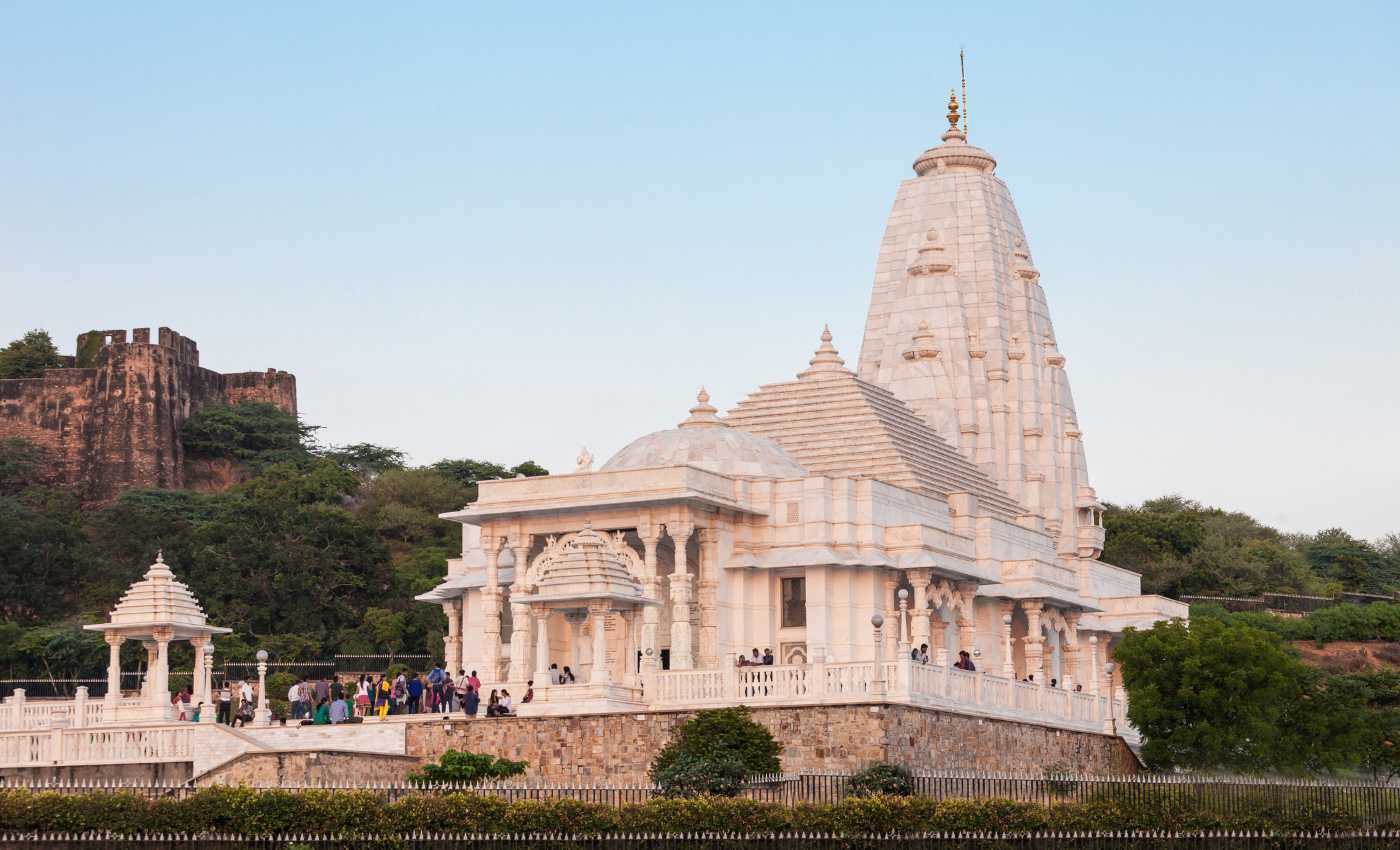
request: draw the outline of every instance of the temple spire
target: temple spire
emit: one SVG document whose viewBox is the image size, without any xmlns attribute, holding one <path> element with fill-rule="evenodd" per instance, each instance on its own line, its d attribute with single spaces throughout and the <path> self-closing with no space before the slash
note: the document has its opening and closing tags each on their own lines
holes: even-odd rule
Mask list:
<svg viewBox="0 0 1400 850">
<path fill-rule="evenodd" d="M 830 373 L 851 374 L 844 367 L 845 362 L 841 357 L 832 342 L 833 338 L 828 326 L 824 325 L 820 344 L 809 363 L 809 368 L 798 374 L 799 378 Z"/>
<path fill-rule="evenodd" d="M 710 396 L 702 385 L 697 396 L 697 404 L 689 410 L 690 416 L 678 425 L 682 428 L 727 427 L 725 423 L 716 416 L 717 408 L 709 404 Z"/>
</svg>

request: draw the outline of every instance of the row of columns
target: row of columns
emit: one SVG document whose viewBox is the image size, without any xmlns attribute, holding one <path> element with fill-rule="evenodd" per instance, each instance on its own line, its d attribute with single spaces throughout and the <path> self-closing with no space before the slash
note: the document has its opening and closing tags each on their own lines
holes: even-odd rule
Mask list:
<svg viewBox="0 0 1400 850">
<path fill-rule="evenodd" d="M 689 522 L 670 522 L 637 529 L 643 546 L 642 588 L 646 598 L 671 607 L 670 670 L 717 667 L 719 662 L 718 561 L 718 529 L 698 527 Z M 509 589 L 512 621 L 509 667 L 503 672 L 509 681 L 528 679 L 548 646 L 547 617 L 531 606 L 527 596 L 526 572 L 531 546 L 530 534 L 511 539 L 509 546 L 505 537 L 490 535 L 481 538 L 486 561 L 485 580 L 481 593 L 482 664 L 490 677 L 502 674 L 500 554 L 509 547 L 516 565 L 514 579 Z M 645 605 L 642 611 L 641 633 L 637 642 L 642 650 L 642 674 L 659 670 L 660 605 Z M 463 600 L 459 598 L 443 605 L 450 624 L 445 640 L 445 657 L 450 668 L 464 664 L 462 636 L 465 632 Z M 669 598 L 662 599 L 661 577 L 657 572 L 657 550 L 663 534 L 670 537 L 675 548 L 674 569 L 669 578 Z M 696 534 L 701 550 L 699 582 L 689 572 L 687 545 L 692 534 Z M 691 626 L 691 605 L 698 600 L 700 611 L 698 642 Z M 603 642 L 603 629 L 594 624 L 595 645 Z M 597 618 L 596 606 L 590 605 L 590 616 Z"/>
</svg>

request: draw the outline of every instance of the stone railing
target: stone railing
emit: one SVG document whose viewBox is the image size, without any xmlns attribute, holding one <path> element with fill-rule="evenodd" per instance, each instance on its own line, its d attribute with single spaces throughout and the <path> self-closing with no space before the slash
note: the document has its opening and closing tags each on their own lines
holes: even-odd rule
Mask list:
<svg viewBox="0 0 1400 850">
<path fill-rule="evenodd" d="M 53 728 L 45 731 L 0 732 L 0 767 L 187 761 L 193 760 L 193 734 L 200 728 L 192 724 L 182 724 L 175 726 L 74 728 Z"/>
<path fill-rule="evenodd" d="M 1132 744 L 1139 739 L 1126 721 L 1126 700 L 1117 692 L 1112 700 L 1102 695 L 1048 687 L 1040 683 L 1021 682 L 982 672 L 969 672 L 950 667 L 902 660 L 881 663 L 879 676 L 874 662 L 765 666 L 710 670 L 668 671 L 657 674 L 650 704 L 655 709 L 712 707 L 728 705 L 833 704 L 879 700 L 1079 730 L 1120 734 Z"/>
<path fill-rule="evenodd" d="M 142 697 L 122 697 L 110 703 L 104 700 L 89 698 L 86 687 L 79 687 L 73 700 L 29 700 L 23 689 L 16 689 L 12 696 L 0 703 L 0 732 L 42 730 L 61 728 L 84 728 L 102 724 L 129 723 L 161 723 L 170 720 L 170 712 Z"/>
</svg>

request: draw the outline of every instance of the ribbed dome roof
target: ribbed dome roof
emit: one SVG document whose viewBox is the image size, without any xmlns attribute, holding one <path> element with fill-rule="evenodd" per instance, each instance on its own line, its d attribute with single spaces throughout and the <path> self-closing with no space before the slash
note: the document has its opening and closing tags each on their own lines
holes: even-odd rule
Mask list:
<svg viewBox="0 0 1400 850">
<path fill-rule="evenodd" d="M 721 474 L 739 477 L 796 478 L 806 476 L 804 468 L 776 442 L 770 439 L 732 428 L 715 416 L 715 408 L 708 404 L 709 395 L 702 389 L 690 417 L 677 428 L 655 432 L 642 437 L 625 446 L 603 465 L 602 472 L 665 466 L 692 465 Z"/>
<path fill-rule="evenodd" d="M 535 597 L 559 599 L 617 598 L 642 598 L 642 588 L 632 572 L 626 552 L 617 544 L 591 528 L 585 528 L 576 534 L 548 548 L 538 559 L 538 572 L 533 577 Z"/>
</svg>

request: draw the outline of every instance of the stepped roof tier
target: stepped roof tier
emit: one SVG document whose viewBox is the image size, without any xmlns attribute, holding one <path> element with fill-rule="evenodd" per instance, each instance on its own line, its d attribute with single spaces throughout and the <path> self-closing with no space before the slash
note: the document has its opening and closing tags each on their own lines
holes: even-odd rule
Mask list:
<svg viewBox="0 0 1400 850">
<path fill-rule="evenodd" d="M 163 553 L 158 553 L 155 563 L 151 565 L 141 579 L 131 585 L 109 615 L 109 623 L 83 626 L 86 630 L 134 634 L 147 633 L 154 629 L 172 629 L 176 640 L 192 636 L 230 633 L 231 629 L 209 625 L 201 606 L 187 585 L 177 580 L 163 558 Z"/>
<path fill-rule="evenodd" d="M 960 492 L 973 493 L 986 508 L 1008 518 L 1029 513 L 1001 490 L 998 485 L 937 434 L 920 416 L 886 389 L 864 381 L 848 371 L 833 344 L 829 328 L 824 328 L 820 345 L 808 368 L 795 381 L 765 385 L 742 401 L 727 415 L 726 421 L 733 428 L 772 438 L 812 474 L 867 475 L 887 483 L 938 497 Z"/>
</svg>

